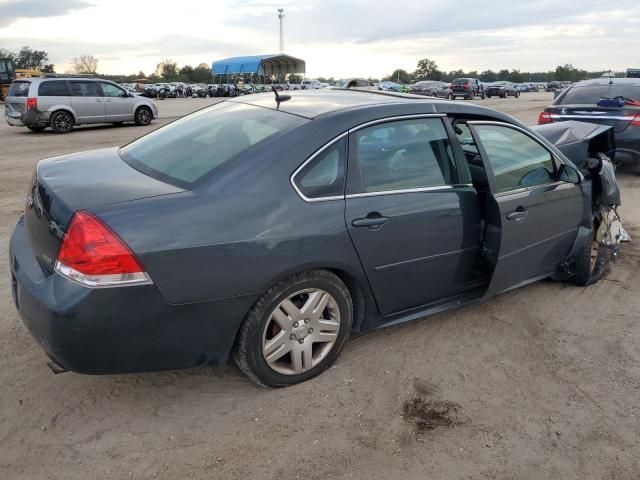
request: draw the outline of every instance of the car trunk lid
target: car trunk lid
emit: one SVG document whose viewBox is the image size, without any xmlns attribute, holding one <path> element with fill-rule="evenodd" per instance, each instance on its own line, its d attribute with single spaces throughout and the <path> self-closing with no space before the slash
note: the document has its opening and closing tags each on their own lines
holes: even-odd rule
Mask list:
<svg viewBox="0 0 640 480">
<path fill-rule="evenodd" d="M 28 193 L 25 209 L 25 221 L 28 237 L 36 253 L 37 260 L 45 273 L 50 274 L 53 270 L 59 247 L 68 223 L 76 211 L 145 198 L 182 192 L 184 190 L 144 175 L 126 164 L 119 156 L 117 148 L 113 148 L 53 158 L 39 162 L 34 173 Z"/>
</svg>

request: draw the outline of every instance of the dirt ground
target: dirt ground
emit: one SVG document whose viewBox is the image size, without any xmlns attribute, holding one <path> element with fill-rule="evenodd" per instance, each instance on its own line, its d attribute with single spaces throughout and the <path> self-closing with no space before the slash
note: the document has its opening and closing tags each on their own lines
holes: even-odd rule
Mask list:
<svg viewBox="0 0 640 480">
<path fill-rule="evenodd" d="M 10 296 L 7 248 L 9 237 L 22 208 L 30 175 L 38 158 L 124 143 L 149 130 L 141 127 L 89 128 L 69 135 L 35 134 L 0 125 L 0 480 L 79 479 L 434 479 L 640 479 L 640 219 L 640 178 L 622 170 L 618 175 L 623 189 L 623 219 L 635 242 L 624 246 L 618 262 L 602 282 L 587 288 L 545 281 L 502 295 L 475 306 L 360 337 L 349 342 L 335 366 L 313 381 L 286 389 L 265 390 L 251 384 L 233 367 L 196 369 L 149 374 L 114 376 L 53 375 L 45 365 L 46 359 L 17 316 Z M 551 94 L 539 93 L 506 100 L 494 99 L 475 102 L 501 109 L 533 124 L 539 112 L 551 99 Z M 162 118 L 152 128 L 210 101 L 170 99 L 159 103 Z"/>
</svg>

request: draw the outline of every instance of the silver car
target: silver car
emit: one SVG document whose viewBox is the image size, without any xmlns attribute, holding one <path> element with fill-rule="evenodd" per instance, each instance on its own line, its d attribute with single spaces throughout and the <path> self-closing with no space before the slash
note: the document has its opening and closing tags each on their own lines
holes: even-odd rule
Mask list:
<svg viewBox="0 0 640 480">
<path fill-rule="evenodd" d="M 12 83 L 5 101 L 5 119 L 9 125 L 28 128 L 35 132 L 40 132 L 50 126 L 55 133 L 66 133 L 71 131 L 75 125 L 102 123 L 120 124 L 124 122 L 132 121 L 139 125 L 149 125 L 158 115 L 157 107 L 153 100 L 132 94 L 113 82 L 92 78 L 28 78 L 17 80 Z"/>
</svg>

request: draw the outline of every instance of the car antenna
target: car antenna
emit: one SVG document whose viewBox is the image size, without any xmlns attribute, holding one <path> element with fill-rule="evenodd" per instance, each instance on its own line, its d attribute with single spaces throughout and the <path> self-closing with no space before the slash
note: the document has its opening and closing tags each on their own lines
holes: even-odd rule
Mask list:
<svg viewBox="0 0 640 480">
<path fill-rule="evenodd" d="M 276 101 L 277 103 L 277 107 L 279 108 L 280 103 L 291 99 L 291 95 L 286 95 L 279 94 L 279 93 L 275 86 L 272 86 L 272 91 L 274 92 Z"/>
</svg>

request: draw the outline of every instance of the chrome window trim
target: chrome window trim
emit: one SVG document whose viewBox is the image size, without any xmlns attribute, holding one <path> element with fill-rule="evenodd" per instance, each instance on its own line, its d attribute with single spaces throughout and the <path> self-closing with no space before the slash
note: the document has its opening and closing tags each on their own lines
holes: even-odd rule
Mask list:
<svg viewBox="0 0 640 480">
<path fill-rule="evenodd" d="M 441 118 L 448 116 L 443 113 L 429 113 L 427 114 L 413 114 L 401 115 L 390 117 L 383 118 L 370 121 L 364 123 L 351 128 L 349 131 L 349 134 L 376 124 L 391 122 L 396 121 L 413 119 L 422 118 L 432 118 L 430 117 Z"/>
<path fill-rule="evenodd" d="M 377 195 L 383 194 L 383 192 L 368 192 L 361 194 L 357 194 L 310 198 L 305 196 L 298 187 L 295 181 L 295 177 L 311 162 L 319 155 L 334 144 L 350 134 L 359 130 L 376 124 L 415 118 L 444 118 L 448 116 L 443 113 L 429 113 L 427 114 L 416 114 L 400 115 L 378 119 L 366 122 L 351 128 L 331 140 L 317 150 L 292 173 L 290 177 L 290 183 L 300 198 L 304 201 L 310 203 L 322 202 L 340 200 L 347 198 L 356 198 L 352 195 L 366 196 Z M 418 191 L 430 191 L 434 188 L 441 189 L 444 187 L 454 187 L 450 186 L 442 186 L 440 187 L 426 187 L 423 189 L 411 189 L 413 192 Z M 407 192 L 407 190 L 398 190 L 391 193 L 392 194 Z M 397 105 L 401 103 L 395 103 L 392 105 Z"/>
<path fill-rule="evenodd" d="M 515 194 L 524 193 L 528 191 L 531 191 L 539 189 L 568 184 L 567 182 L 559 181 L 553 181 L 553 182 L 536 185 L 531 186 L 527 187 L 522 187 L 517 189 L 500 192 L 494 194 L 493 197 L 502 197 Z"/>
<path fill-rule="evenodd" d="M 397 190 L 387 190 L 372 192 L 366 192 L 346 195 L 347 199 L 367 197 L 389 195 L 412 193 L 434 192 L 451 190 L 462 187 L 472 187 L 472 184 L 458 184 L 454 185 L 448 185 L 429 187 L 414 188 Z"/>
<path fill-rule="evenodd" d="M 311 203 L 338 200 L 343 200 L 345 195 L 312 198 L 306 197 L 298 187 L 295 181 L 295 177 L 310 163 L 326 150 L 342 139 L 349 135 L 349 131 L 346 131 L 331 140 L 317 150 L 292 173 L 290 177 L 290 183 L 298 195 L 303 201 Z M 346 168 L 346 160 L 345 162 L 345 170 Z"/>
</svg>

